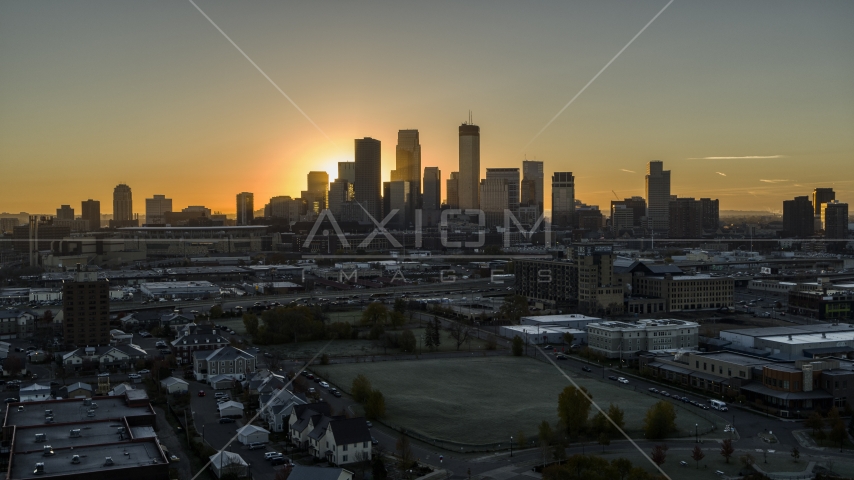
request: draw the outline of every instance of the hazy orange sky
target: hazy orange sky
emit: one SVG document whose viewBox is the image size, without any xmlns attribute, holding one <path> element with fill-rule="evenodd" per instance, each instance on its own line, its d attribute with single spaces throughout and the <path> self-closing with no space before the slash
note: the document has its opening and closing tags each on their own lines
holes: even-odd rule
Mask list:
<svg viewBox="0 0 854 480">
<path fill-rule="evenodd" d="M 112 188 L 122 181 L 132 186 L 135 212 L 144 213 L 144 199 L 158 193 L 172 198 L 175 210 L 194 204 L 233 213 L 236 192 L 253 191 L 258 209 L 273 195 L 299 196 L 310 170 L 327 170 L 334 179 L 338 161 L 353 160 L 353 139 L 369 136 L 382 140 L 384 178 L 393 167 L 397 129 L 420 129 L 423 166 L 440 166 L 443 182 L 457 167 L 457 127 L 471 111 L 481 130 L 481 167 L 520 167 L 524 158 L 544 160 L 547 180 L 554 171 L 574 171 L 579 199 L 607 210 L 610 199 L 644 194 L 645 162 L 659 158 L 672 173 L 672 194 L 720 198 L 722 209 L 780 211 L 783 199 L 810 194 L 815 186 L 834 186 L 839 200 L 854 200 L 854 1 L 676 1 L 541 135 L 526 147 L 537 132 L 665 5 L 667 1 L 509 2 L 232 2 L 201 0 L 195 2 L 332 140 L 320 133 L 188 2 L 80 2 L 5 1 L 0 8 L 0 211 L 52 212 L 62 204 L 71 204 L 79 213 L 81 199 L 100 199 L 103 213 L 112 212 Z"/>
</svg>

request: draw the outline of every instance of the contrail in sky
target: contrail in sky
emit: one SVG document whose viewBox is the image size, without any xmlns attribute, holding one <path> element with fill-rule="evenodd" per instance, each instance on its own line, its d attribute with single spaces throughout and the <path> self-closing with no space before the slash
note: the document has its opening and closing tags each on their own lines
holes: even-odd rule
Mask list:
<svg viewBox="0 0 854 480">
<path fill-rule="evenodd" d="M 267 80 L 310 122 L 310 123 L 334 145 L 336 144 L 291 98 L 235 43 L 197 4 L 192 0 L 187 0 L 228 40 Z"/>
<path fill-rule="evenodd" d="M 525 146 L 526 148 L 547 129 L 584 91 L 634 42 L 673 2 L 675 0 L 671 0 L 631 39 L 609 62 L 606 63 L 606 64 L 593 78 L 560 109 L 554 116 Z"/>
</svg>

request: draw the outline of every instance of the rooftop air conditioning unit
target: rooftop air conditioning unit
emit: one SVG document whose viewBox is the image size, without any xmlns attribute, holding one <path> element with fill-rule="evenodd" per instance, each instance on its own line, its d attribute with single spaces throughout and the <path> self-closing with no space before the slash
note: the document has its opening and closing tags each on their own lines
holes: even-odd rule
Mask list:
<svg viewBox="0 0 854 480">
<path fill-rule="evenodd" d="M 35 434 L 35 441 L 38 443 L 44 442 L 46 439 L 46 434 L 42 433 L 39 433 Z"/>
<path fill-rule="evenodd" d="M 81 430 L 79 429 L 74 429 L 70 430 L 70 437 L 73 438 L 80 438 L 81 436 Z"/>
<path fill-rule="evenodd" d="M 53 414 L 52 410 L 48 409 L 46 410 L 45 411 L 45 416 L 52 416 Z"/>
<path fill-rule="evenodd" d="M 106 457 L 105 459 L 104 466 L 110 466 L 114 465 L 114 463 L 111 457 Z"/>
<path fill-rule="evenodd" d="M 49 456 L 54 455 L 54 452 L 51 446 L 47 445 L 46 445 L 44 446 L 43 447 L 43 455 L 45 456 Z"/>
<path fill-rule="evenodd" d="M 36 463 L 35 468 L 33 473 L 36 474 L 43 474 L 44 472 L 44 463 L 38 462 L 40 463 Z"/>
<path fill-rule="evenodd" d="M 80 456 L 75 454 L 75 455 L 72 456 L 71 464 L 80 464 Z"/>
</svg>

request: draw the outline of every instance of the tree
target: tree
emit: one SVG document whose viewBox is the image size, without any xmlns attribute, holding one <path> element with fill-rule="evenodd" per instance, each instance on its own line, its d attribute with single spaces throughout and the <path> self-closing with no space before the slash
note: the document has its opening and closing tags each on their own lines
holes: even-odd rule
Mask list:
<svg viewBox="0 0 854 480">
<path fill-rule="evenodd" d="M 610 430 L 610 423 L 606 417 L 602 412 L 597 412 L 592 418 L 590 422 L 590 432 L 594 434 L 605 433 L 607 434 Z"/>
<path fill-rule="evenodd" d="M 461 345 L 469 339 L 472 329 L 468 326 L 458 322 L 454 322 L 449 329 L 449 334 L 456 344 L 456 349 L 459 350 Z"/>
<path fill-rule="evenodd" d="M 375 455 L 372 459 L 372 478 L 375 480 L 386 480 L 388 476 L 387 470 L 384 463 L 381 455 Z"/>
<path fill-rule="evenodd" d="M 804 426 L 813 430 L 813 436 L 815 436 L 819 431 L 823 429 L 825 425 L 824 421 L 822 417 L 819 413 L 814 411 L 808 417 L 804 422 Z"/>
<path fill-rule="evenodd" d="M 624 417 L 624 411 L 615 404 L 611 403 L 608 410 L 608 416 L 611 420 L 608 425 L 609 431 L 613 434 L 618 434 L 619 430 L 616 428 L 623 429 L 625 424 Z"/>
<path fill-rule="evenodd" d="M 553 440 L 554 434 L 550 424 L 544 419 L 540 424 L 538 428 L 538 437 L 540 444 L 548 445 Z M 522 438 L 520 436 L 520 443 L 522 442 Z"/>
<path fill-rule="evenodd" d="M 724 439 L 721 444 L 720 454 L 725 457 L 727 464 L 730 458 L 735 451 L 732 442 L 732 440 L 728 439 Z"/>
<path fill-rule="evenodd" d="M 431 328 L 429 330 L 432 337 L 432 342 L 437 350 L 441 344 L 441 339 L 440 328 L 441 324 L 438 318 L 434 316 Z"/>
<path fill-rule="evenodd" d="M 389 313 L 387 308 L 382 302 L 373 302 L 368 305 L 361 315 L 361 323 L 364 325 L 384 325 L 388 318 Z"/>
<path fill-rule="evenodd" d="M 369 420 L 379 420 L 385 417 L 386 409 L 384 397 L 382 393 L 378 390 L 372 390 L 369 394 L 367 399 L 364 405 L 365 415 Z"/>
<path fill-rule="evenodd" d="M 366 401 L 372 390 L 371 384 L 367 377 L 362 374 L 358 374 L 353 380 L 351 388 L 351 393 L 353 397 L 357 402 L 362 403 Z"/>
<path fill-rule="evenodd" d="M 791 455 L 793 459 L 793 461 L 797 463 L 799 459 L 800 455 L 799 448 L 798 450 L 797 446 L 794 446 L 791 452 Z"/>
<path fill-rule="evenodd" d="M 522 338 L 516 334 L 512 341 L 512 352 L 514 356 L 523 356 L 524 344 Z"/>
<path fill-rule="evenodd" d="M 660 401 L 651 407 L 647 412 L 644 421 L 645 434 L 647 439 L 663 439 L 670 433 L 676 430 L 676 413 L 672 403 Z"/>
<path fill-rule="evenodd" d="M 599 434 L 598 438 L 598 442 L 601 446 L 602 444 L 602 450 L 604 454 L 605 448 L 606 446 L 610 445 L 610 438 L 607 433 L 603 432 Z"/>
<path fill-rule="evenodd" d="M 528 303 L 526 297 L 519 295 L 514 295 L 505 297 L 504 301 L 500 308 L 501 315 L 512 323 L 517 324 L 522 317 L 529 314 Z"/>
<path fill-rule="evenodd" d="M 622 458 L 618 458 L 611 461 L 611 464 L 615 469 L 619 475 L 620 480 L 626 479 L 630 472 L 632 468 L 632 463 L 628 459 Z"/>
<path fill-rule="evenodd" d="M 705 456 L 705 455 L 701 448 L 697 445 L 695 445 L 691 453 L 691 458 L 696 461 L 697 466 L 697 470 L 699 467 L 699 461 L 701 461 Z"/>
<path fill-rule="evenodd" d="M 666 455 L 668 448 L 666 445 L 655 445 L 652 450 L 651 454 L 651 458 L 654 463 L 659 466 L 665 463 Z"/>
<path fill-rule="evenodd" d="M 568 345 L 572 345 L 574 341 L 574 335 L 566 331 L 563 335 L 563 339 L 566 344 Z"/>
<path fill-rule="evenodd" d="M 750 468 L 754 465 L 755 461 L 754 457 L 751 454 L 747 453 L 747 454 L 741 456 L 739 459 L 741 463 L 744 468 Z"/>
<path fill-rule="evenodd" d="M 221 305 L 214 305 L 210 310 L 209 312 L 212 319 L 217 319 L 222 317 L 224 312 L 223 313 L 223 309 Z"/>
<path fill-rule="evenodd" d="M 399 458 L 400 456 L 401 469 L 405 470 L 411 466 L 413 462 L 412 458 L 413 454 L 411 448 L 409 438 L 402 434 L 398 438 L 396 444 L 396 448 Z"/>
<path fill-rule="evenodd" d="M 405 313 L 406 309 L 406 301 L 399 297 L 397 299 L 396 297 L 393 307 L 393 311 L 401 314 Z"/>
<path fill-rule="evenodd" d="M 9 354 L 3 363 L 3 370 L 12 376 L 20 374 L 24 364 L 20 356 L 13 354 Z"/>
<path fill-rule="evenodd" d="M 592 396 L 584 387 L 577 388 L 574 386 L 567 386 L 559 396 L 558 407 L 558 415 L 562 423 L 567 428 L 567 432 L 571 438 L 576 438 L 579 433 L 585 430 L 590 409 Z"/>
<path fill-rule="evenodd" d="M 389 316 L 390 322 L 393 328 L 399 328 L 406 324 L 406 318 L 404 313 L 396 311 L 392 311 Z"/>
<path fill-rule="evenodd" d="M 839 418 L 831 425 L 831 429 L 828 435 L 829 440 L 839 444 L 840 449 L 843 447 L 844 443 L 847 438 L 847 434 L 844 422 Z"/>
<path fill-rule="evenodd" d="M 402 332 L 400 339 L 400 350 L 411 353 L 416 351 L 417 341 L 414 334 L 411 330 L 407 329 Z"/>
<path fill-rule="evenodd" d="M 248 334 L 253 336 L 257 335 L 259 326 L 259 320 L 256 314 L 252 313 L 247 313 L 242 316 L 243 323 Z"/>
</svg>

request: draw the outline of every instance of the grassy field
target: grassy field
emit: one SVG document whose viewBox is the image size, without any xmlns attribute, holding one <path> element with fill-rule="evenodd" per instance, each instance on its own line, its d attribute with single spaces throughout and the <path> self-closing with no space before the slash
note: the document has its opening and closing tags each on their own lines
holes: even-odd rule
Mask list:
<svg viewBox="0 0 854 480">
<path fill-rule="evenodd" d="M 313 367 L 321 376 L 348 392 L 352 381 L 357 374 L 365 374 L 385 396 L 389 424 L 414 430 L 432 438 L 475 444 L 497 443 L 521 431 L 531 438 L 536 434 L 537 426 L 543 419 L 555 424 L 558 394 L 570 383 L 552 366 L 529 358 L 508 356 L 482 357 L 474 353 L 471 358 L 329 365 Z M 619 386 L 611 381 L 578 377 L 570 372 L 578 384 L 588 389 L 596 402 L 606 409 L 612 401 L 625 411 L 626 428 L 632 436 L 640 436 L 645 411 L 660 398 Z M 680 404 L 676 404 L 678 428 L 682 434 L 693 435 L 695 423 L 707 431 L 713 423 Z M 723 424 L 718 424 L 719 430 L 711 435 L 720 434 Z"/>
</svg>

